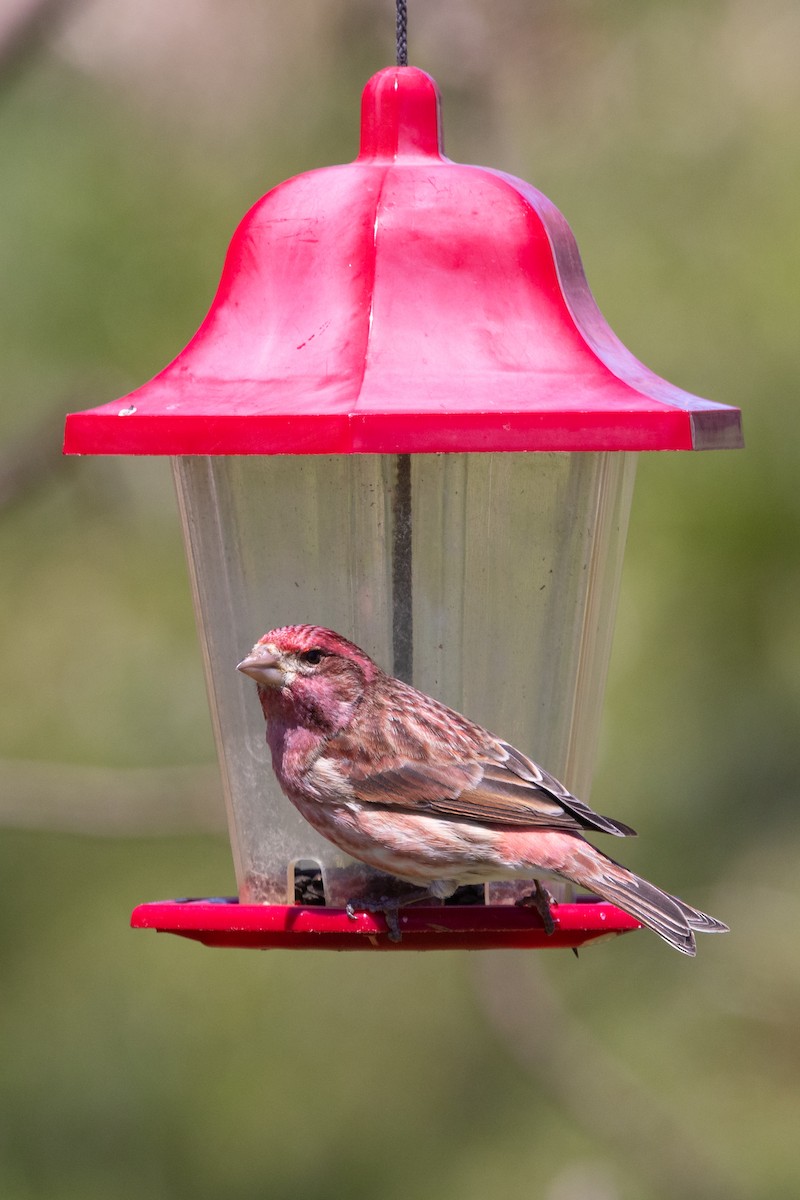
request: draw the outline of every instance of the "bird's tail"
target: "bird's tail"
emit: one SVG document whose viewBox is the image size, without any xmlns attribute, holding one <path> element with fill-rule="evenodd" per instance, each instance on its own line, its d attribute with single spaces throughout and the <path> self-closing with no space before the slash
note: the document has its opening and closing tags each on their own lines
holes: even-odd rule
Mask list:
<svg viewBox="0 0 800 1200">
<path fill-rule="evenodd" d="M 652 930 L 680 952 L 692 956 L 696 955 L 695 932 L 709 933 L 728 932 L 728 926 L 667 893 L 596 851 L 598 857 L 593 871 L 573 881 L 614 904 Z"/>
</svg>

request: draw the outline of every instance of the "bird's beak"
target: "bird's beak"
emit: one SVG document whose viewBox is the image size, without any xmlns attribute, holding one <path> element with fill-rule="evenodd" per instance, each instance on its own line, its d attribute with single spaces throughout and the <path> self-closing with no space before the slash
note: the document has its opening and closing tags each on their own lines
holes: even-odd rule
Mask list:
<svg viewBox="0 0 800 1200">
<path fill-rule="evenodd" d="M 249 676 L 261 685 L 276 689 L 282 688 L 286 680 L 286 675 L 281 665 L 279 656 L 266 650 L 262 651 L 255 650 L 237 665 L 237 670 Z"/>
</svg>

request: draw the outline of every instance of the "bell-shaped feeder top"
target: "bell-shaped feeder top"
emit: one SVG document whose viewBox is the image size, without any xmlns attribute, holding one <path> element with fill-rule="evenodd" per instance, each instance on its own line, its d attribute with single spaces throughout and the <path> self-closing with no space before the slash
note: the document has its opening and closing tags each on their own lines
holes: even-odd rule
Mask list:
<svg viewBox="0 0 800 1200">
<path fill-rule="evenodd" d="M 382 69 L 363 92 L 360 154 L 354 162 L 308 172 L 282 183 L 259 200 L 240 223 L 230 246 L 217 295 L 200 329 L 184 350 L 156 378 L 120 400 L 67 417 L 65 451 L 89 454 L 272 454 L 374 452 L 640 450 L 734 447 L 741 445 L 740 411 L 690 395 L 653 374 L 628 352 L 605 323 L 588 289 L 573 234 L 557 209 L 534 187 L 501 171 L 451 162 L 442 153 L 438 91 L 432 78 L 414 67 Z"/>
</svg>

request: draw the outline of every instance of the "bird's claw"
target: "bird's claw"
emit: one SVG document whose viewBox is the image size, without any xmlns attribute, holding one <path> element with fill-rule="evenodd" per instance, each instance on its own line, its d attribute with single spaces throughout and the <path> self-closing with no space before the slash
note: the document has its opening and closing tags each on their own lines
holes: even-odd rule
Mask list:
<svg viewBox="0 0 800 1200">
<path fill-rule="evenodd" d="M 533 892 L 521 898 L 516 902 L 517 906 L 534 907 L 540 915 L 547 936 L 553 936 L 556 926 L 551 910 L 551 905 L 557 903 L 549 892 L 539 881 L 535 879 Z"/>
<path fill-rule="evenodd" d="M 400 903 L 395 899 L 383 897 L 376 900 L 354 899 L 347 902 L 345 906 L 346 915 L 351 919 L 356 919 L 358 912 L 380 913 L 384 916 L 389 933 L 389 940 L 398 943 L 402 941 L 402 935 L 399 924 L 399 915 Z"/>
</svg>

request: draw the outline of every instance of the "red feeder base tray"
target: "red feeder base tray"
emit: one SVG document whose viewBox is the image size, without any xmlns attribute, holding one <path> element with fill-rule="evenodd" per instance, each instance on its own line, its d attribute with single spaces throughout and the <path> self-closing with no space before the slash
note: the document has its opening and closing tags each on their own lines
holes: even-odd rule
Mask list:
<svg viewBox="0 0 800 1200">
<path fill-rule="evenodd" d="M 401 909 L 398 917 L 403 940 L 392 941 L 383 915 L 358 911 L 351 919 L 344 909 L 319 906 L 288 906 L 241 904 L 234 898 L 176 900 L 141 904 L 132 913 L 131 926 L 178 934 L 208 946 L 260 949 L 398 950 L 577 948 L 591 942 L 640 928 L 640 923 L 609 903 L 591 900 L 553 905 L 552 912 L 556 927 L 552 935 L 546 935 L 540 915 L 534 909 L 511 906 L 447 905 Z"/>
</svg>

